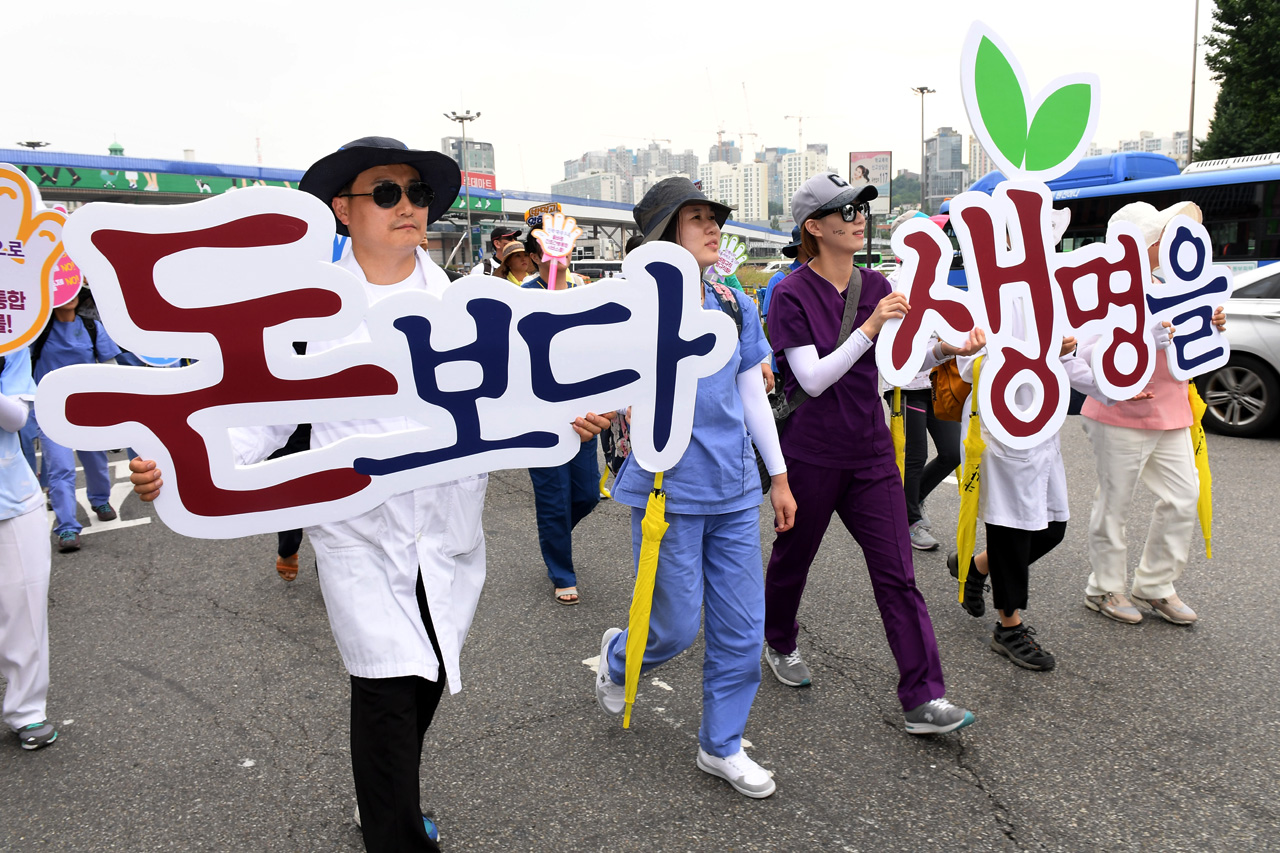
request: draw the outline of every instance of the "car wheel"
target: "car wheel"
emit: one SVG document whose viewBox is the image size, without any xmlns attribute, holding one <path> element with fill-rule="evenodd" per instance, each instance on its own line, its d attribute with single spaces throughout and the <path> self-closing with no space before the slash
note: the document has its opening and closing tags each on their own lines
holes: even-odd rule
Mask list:
<svg viewBox="0 0 1280 853">
<path fill-rule="evenodd" d="M 1242 437 L 1256 436 L 1268 430 L 1280 414 L 1280 383 L 1275 374 L 1265 362 L 1247 355 L 1232 356 L 1226 366 L 1197 379 L 1198 389 L 1207 407 L 1203 423 L 1206 428 L 1218 433 Z"/>
</svg>

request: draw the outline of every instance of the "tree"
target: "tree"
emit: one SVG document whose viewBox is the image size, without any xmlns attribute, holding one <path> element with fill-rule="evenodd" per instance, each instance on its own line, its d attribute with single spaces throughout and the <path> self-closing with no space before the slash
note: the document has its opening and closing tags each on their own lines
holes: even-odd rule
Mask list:
<svg viewBox="0 0 1280 853">
<path fill-rule="evenodd" d="M 1194 160 L 1206 160 L 1280 151 L 1280 29 L 1280 5 L 1273 0 L 1216 0 L 1212 32 L 1204 41 L 1209 50 L 1204 59 L 1220 89 L 1208 136 L 1196 146 Z"/>
<path fill-rule="evenodd" d="M 920 206 L 920 183 L 918 177 L 910 175 L 901 175 L 891 180 L 891 187 L 892 205 L 897 206 Z"/>
</svg>

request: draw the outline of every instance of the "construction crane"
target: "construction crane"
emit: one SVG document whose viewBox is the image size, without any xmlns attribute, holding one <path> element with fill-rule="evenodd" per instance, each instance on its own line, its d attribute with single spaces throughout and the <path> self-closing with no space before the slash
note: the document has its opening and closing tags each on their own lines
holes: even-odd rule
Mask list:
<svg viewBox="0 0 1280 853">
<path fill-rule="evenodd" d="M 744 132 L 739 132 L 740 140 L 744 148 L 743 154 L 745 162 L 748 151 L 745 146 L 744 137 L 750 137 L 753 141 L 750 152 L 753 161 L 755 157 L 755 142 L 757 135 L 754 131 L 750 111 L 747 89 L 745 81 L 742 84 L 748 131 Z"/>
<path fill-rule="evenodd" d="M 797 126 L 798 132 L 799 146 L 798 151 L 803 152 L 804 150 L 803 137 L 803 120 L 806 118 L 812 118 L 812 116 L 794 115 L 796 116 L 789 115 L 784 117 L 785 120 L 795 119 L 798 123 Z"/>
</svg>

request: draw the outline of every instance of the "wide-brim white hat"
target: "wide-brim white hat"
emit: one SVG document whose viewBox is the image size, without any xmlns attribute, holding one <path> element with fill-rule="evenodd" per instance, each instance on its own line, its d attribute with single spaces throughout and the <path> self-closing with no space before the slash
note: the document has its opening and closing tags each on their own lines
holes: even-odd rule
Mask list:
<svg viewBox="0 0 1280 853">
<path fill-rule="evenodd" d="M 1204 222 L 1200 208 L 1194 202 L 1182 201 L 1160 211 L 1147 202 L 1136 202 L 1125 205 L 1115 212 L 1110 219 L 1108 224 L 1120 221 L 1132 222 L 1137 225 L 1142 233 L 1146 247 L 1150 247 L 1160 240 L 1163 232 L 1170 220 L 1180 214 L 1188 216 L 1198 222 Z"/>
</svg>

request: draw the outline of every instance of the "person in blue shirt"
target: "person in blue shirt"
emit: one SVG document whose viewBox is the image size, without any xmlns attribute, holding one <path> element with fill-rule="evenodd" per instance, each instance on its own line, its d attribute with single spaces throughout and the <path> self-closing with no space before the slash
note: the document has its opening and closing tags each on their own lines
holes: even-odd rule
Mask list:
<svg viewBox="0 0 1280 853">
<path fill-rule="evenodd" d="M 767 332 L 768 313 L 775 286 L 791 273 L 803 265 L 809 262 L 810 258 L 801 244 L 800 228 L 797 226 L 792 229 L 792 241 L 782 248 L 781 252 L 786 257 L 794 259 L 787 269 L 778 271 L 769 280 L 764 290 L 760 308 L 761 318 Z"/>
<path fill-rule="evenodd" d="M 116 510 L 109 504 L 111 483 L 106 453 L 102 451 L 74 451 L 56 443 L 40 431 L 43 471 L 56 519 L 54 533 L 58 538 L 59 552 L 79 550 L 81 526 L 76 517 L 76 480 L 75 457 L 77 453 L 84 470 L 88 502 L 101 522 L 117 518 Z M 77 296 L 64 305 L 53 309 L 53 318 L 33 346 L 34 374 L 37 383 L 51 371 L 71 365 L 92 364 L 113 360 L 135 366 L 144 366 L 137 357 L 122 350 L 110 337 L 101 322 L 76 312 L 83 296 Z"/>
<path fill-rule="evenodd" d="M 690 443 L 683 457 L 663 475 L 668 528 L 660 543 L 648 637 L 641 671 L 667 661 L 692 645 L 705 617 L 705 657 L 703 669 L 703 709 L 696 766 L 729 782 L 740 793 L 753 798 L 768 797 L 777 789 L 771 776 L 743 751 L 742 740 L 747 718 L 761 679 L 764 597 L 759 523 L 760 479 L 752 447 L 754 439 L 771 477 L 771 500 L 779 532 L 793 526 L 795 508 L 759 366 L 769 353 L 753 299 L 735 290 L 704 281 L 704 309 L 729 313 L 740 331 L 734 354 L 720 371 L 699 381 Z M 687 178 L 673 177 L 657 183 L 633 210 L 646 242 L 662 240 L 687 248 L 703 271 L 715 262 L 728 206 L 708 200 Z M 608 714 L 624 712 L 627 631 L 611 627 L 603 635 L 596 685 L 597 704 Z M 619 472 L 612 497 L 631 509 L 633 552 L 638 563 L 642 540 L 642 521 L 655 478 L 629 457 Z"/>
<path fill-rule="evenodd" d="M 579 522 L 593 511 L 600 499 L 599 485 L 598 440 L 595 436 L 583 442 L 573 459 L 558 466 L 529 469 L 534 495 L 540 550 L 554 589 L 554 600 L 562 605 L 577 605 L 580 600 L 572 554 L 572 532 Z M 546 289 L 553 260 L 544 256 L 537 240 L 531 236 L 525 240 L 524 250 L 536 268 L 536 274 L 520 286 L 526 289 Z M 562 267 L 557 272 L 557 289 L 580 286 L 582 279 Z"/>
<path fill-rule="evenodd" d="M 1 713 L 4 721 L 17 735 L 23 749 L 34 750 L 53 743 L 59 734 L 46 718 L 46 700 L 49 683 L 49 661 L 47 606 L 51 561 L 51 551 L 41 489 L 21 451 L 18 433 L 29 419 L 29 405 L 36 391 L 31 372 L 29 350 L 23 348 L 0 357 L 0 675 L 7 681 Z"/>
</svg>

